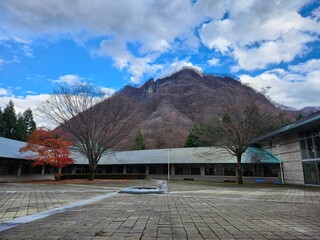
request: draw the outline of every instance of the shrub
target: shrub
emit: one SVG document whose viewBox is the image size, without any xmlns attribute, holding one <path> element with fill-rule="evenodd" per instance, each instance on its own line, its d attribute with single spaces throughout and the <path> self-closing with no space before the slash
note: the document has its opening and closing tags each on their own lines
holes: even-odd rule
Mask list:
<svg viewBox="0 0 320 240">
<path fill-rule="evenodd" d="M 97 174 L 95 175 L 95 179 L 143 179 L 147 178 L 147 175 L 145 174 L 125 174 L 119 173 L 121 174 L 117 174 L 111 173 L 113 174 Z M 62 180 L 77 179 L 87 179 L 89 178 L 89 174 L 64 174 L 61 178 Z"/>
</svg>

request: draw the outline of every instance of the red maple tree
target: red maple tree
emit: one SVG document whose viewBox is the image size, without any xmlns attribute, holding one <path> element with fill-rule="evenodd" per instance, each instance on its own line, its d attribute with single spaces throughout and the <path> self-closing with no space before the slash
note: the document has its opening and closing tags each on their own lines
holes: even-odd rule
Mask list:
<svg viewBox="0 0 320 240">
<path fill-rule="evenodd" d="M 32 166 L 41 166 L 47 164 L 57 168 L 60 175 L 61 173 L 61 169 L 66 166 L 74 163 L 74 160 L 70 156 L 71 153 L 69 149 L 73 144 L 73 143 L 65 139 L 57 132 L 51 131 L 47 129 L 42 127 L 34 131 L 28 138 L 27 145 L 19 150 L 21 152 L 28 152 L 30 151 L 34 153 L 27 158 L 34 160 Z"/>
</svg>

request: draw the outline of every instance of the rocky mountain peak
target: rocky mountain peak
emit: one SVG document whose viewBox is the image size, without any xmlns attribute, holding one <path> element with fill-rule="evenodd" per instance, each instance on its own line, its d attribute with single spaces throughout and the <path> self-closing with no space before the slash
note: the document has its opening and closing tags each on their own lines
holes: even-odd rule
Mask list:
<svg viewBox="0 0 320 240">
<path fill-rule="evenodd" d="M 133 144 L 136 133 L 140 130 L 145 140 L 147 147 L 151 149 L 156 148 L 160 148 L 183 147 L 190 131 L 194 123 L 204 121 L 209 114 L 219 114 L 223 111 L 222 106 L 228 97 L 233 95 L 241 88 L 249 94 L 256 96 L 256 100 L 267 106 L 274 107 L 272 103 L 262 95 L 248 87 L 243 85 L 238 81 L 229 77 L 222 77 L 204 74 L 194 69 L 186 68 L 166 77 L 155 80 L 151 79 L 146 82 L 140 87 L 134 87 L 128 86 L 118 93 L 119 95 L 124 94 L 135 105 L 136 127 L 127 133 L 127 137 L 115 147 L 119 150 L 129 150 Z"/>
</svg>

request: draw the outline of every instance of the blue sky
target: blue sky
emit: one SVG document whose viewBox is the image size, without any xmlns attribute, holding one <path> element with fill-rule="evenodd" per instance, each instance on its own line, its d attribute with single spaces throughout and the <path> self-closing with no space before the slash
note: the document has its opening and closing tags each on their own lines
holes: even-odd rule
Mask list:
<svg viewBox="0 0 320 240">
<path fill-rule="evenodd" d="M 213 1 L 203 0 L 190 1 L 186 0 L 161 0 L 157 1 L 141 0 L 132 1 L 128 0 L 106 1 L 100 0 L 75 0 L 71 1 L 59 0 L 12 0 L 0 2 L 0 107 L 4 107 L 11 98 L 14 102 L 18 112 L 30 107 L 35 112 L 37 123 L 45 123 L 35 107 L 47 98 L 61 84 L 73 85 L 79 82 L 90 82 L 101 88 L 107 94 L 111 94 L 129 84 L 138 86 L 150 78 L 159 78 L 186 66 L 194 67 L 206 73 L 232 76 L 258 90 L 271 87 L 267 94 L 274 102 L 296 108 L 301 108 L 305 106 L 320 106 L 320 0 L 238 0 L 217 0 Z"/>
</svg>

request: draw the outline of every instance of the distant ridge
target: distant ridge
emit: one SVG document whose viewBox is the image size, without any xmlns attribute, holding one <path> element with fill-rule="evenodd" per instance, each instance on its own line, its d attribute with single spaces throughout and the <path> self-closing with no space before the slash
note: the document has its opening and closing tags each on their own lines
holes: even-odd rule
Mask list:
<svg viewBox="0 0 320 240">
<path fill-rule="evenodd" d="M 135 128 L 126 133 L 127 137 L 117 144 L 115 150 L 130 150 L 133 144 L 136 133 L 140 130 L 146 142 L 147 148 L 151 149 L 158 148 L 164 148 L 183 147 L 189 133 L 194 124 L 202 121 L 212 114 L 218 114 L 222 111 L 221 107 L 227 96 L 234 95 L 236 90 L 240 88 L 252 95 L 262 104 L 270 108 L 276 108 L 266 97 L 247 86 L 243 85 L 238 81 L 230 77 L 223 77 L 204 74 L 195 69 L 187 67 L 182 69 L 167 76 L 156 80 L 151 79 L 139 87 L 126 86 L 113 97 L 125 95 L 135 106 L 136 116 L 134 120 Z"/>
<path fill-rule="evenodd" d="M 147 149 L 168 148 L 178 148 L 183 147 L 188 136 L 194 124 L 205 121 L 210 117 L 219 116 L 223 111 L 222 106 L 227 103 L 227 99 L 236 94 L 239 89 L 249 95 L 253 96 L 262 107 L 279 112 L 288 117 L 293 121 L 299 114 L 305 116 L 302 112 L 290 109 L 282 110 L 279 106 L 275 106 L 270 100 L 260 93 L 232 78 L 227 76 L 223 77 L 200 73 L 194 69 L 189 68 L 185 68 L 166 77 L 155 80 L 151 79 L 147 81 L 139 87 L 129 86 L 129 84 L 112 96 L 113 101 L 122 101 L 124 96 L 133 106 L 131 110 L 134 116 L 131 122 L 134 127 L 126 130 L 124 134 L 125 138 L 122 139 L 113 146 L 113 150 L 131 150 L 138 131 L 142 132 L 146 145 Z M 107 102 L 101 102 L 102 106 Z"/>
</svg>

